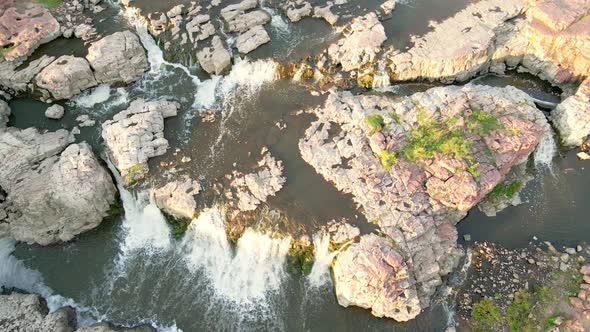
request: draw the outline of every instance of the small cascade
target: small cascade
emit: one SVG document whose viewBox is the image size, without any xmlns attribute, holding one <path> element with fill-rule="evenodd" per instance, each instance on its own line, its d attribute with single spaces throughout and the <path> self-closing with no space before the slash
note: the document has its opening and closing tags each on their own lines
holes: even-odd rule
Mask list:
<svg viewBox="0 0 590 332">
<path fill-rule="evenodd" d="M 261 8 L 268 13 L 271 17 L 271 27 L 278 33 L 280 37 L 284 38 L 289 36 L 291 32 L 291 28 L 289 24 L 281 15 L 277 13 L 276 9 L 268 7 L 265 0 L 261 0 L 260 3 Z"/>
<path fill-rule="evenodd" d="M 312 287 L 319 288 L 329 283 L 330 281 L 330 274 L 329 270 L 333 260 L 338 255 L 341 250 L 330 252 L 330 237 L 328 233 L 323 232 L 314 235 L 313 239 L 314 249 L 315 249 L 314 262 L 311 272 L 307 278 Z M 346 247 L 346 244 L 341 247 L 342 248 Z"/>
<path fill-rule="evenodd" d="M 391 52 L 391 49 L 383 54 L 377 64 L 377 68 L 373 76 L 373 89 L 383 89 L 391 86 L 391 82 L 389 74 L 387 70 L 387 62 L 388 56 Z"/>
<path fill-rule="evenodd" d="M 102 103 L 106 101 L 110 98 L 111 93 L 111 89 L 109 84 L 102 84 L 90 91 L 77 96 L 73 100 L 76 106 L 84 108 L 90 108 L 98 104 Z"/>
<path fill-rule="evenodd" d="M 552 172 L 553 159 L 557 152 L 557 147 L 552 130 L 549 130 L 545 136 L 541 139 L 534 153 L 534 157 L 535 167 L 538 171 L 547 171 Z"/>
<path fill-rule="evenodd" d="M 277 238 L 248 229 L 239 240 L 234 252 L 225 232 L 223 211 L 218 208 L 211 208 L 202 212 L 199 217 L 190 224 L 183 243 L 186 252 L 185 261 L 191 271 L 202 270 L 210 281 L 215 295 L 234 304 L 247 306 L 254 303 L 264 303 L 269 293 L 278 291 L 286 275 L 285 268 L 286 258 L 290 245 L 290 238 Z"/>
<path fill-rule="evenodd" d="M 448 284 L 441 289 L 441 296 L 442 306 L 447 315 L 447 327 L 452 328 L 457 327 L 455 306 L 456 304 L 456 292 L 455 288 L 461 286 L 464 282 L 467 277 L 468 270 L 471 265 L 472 259 L 472 251 L 468 248 L 461 268 L 452 274 Z"/>
<path fill-rule="evenodd" d="M 146 20 L 140 14 L 138 9 L 122 6 L 122 13 L 124 17 L 126 17 L 130 24 L 134 26 L 142 43 L 148 54 L 148 61 L 150 65 L 150 73 L 157 76 L 162 73 L 165 67 L 168 66 L 181 70 L 192 79 L 193 84 L 197 85 L 200 83 L 200 79 L 195 75 L 193 75 L 187 67 L 181 64 L 168 62 L 164 58 L 162 51 L 148 31 Z"/>
<path fill-rule="evenodd" d="M 37 271 L 32 270 L 26 267 L 23 262 L 14 257 L 12 253 L 15 249 L 16 240 L 7 238 L 0 238 L 0 285 L 4 287 L 10 288 L 12 287 L 40 294 L 43 296 L 48 296 L 53 293 L 51 289 L 45 285 L 41 274 Z"/>
</svg>

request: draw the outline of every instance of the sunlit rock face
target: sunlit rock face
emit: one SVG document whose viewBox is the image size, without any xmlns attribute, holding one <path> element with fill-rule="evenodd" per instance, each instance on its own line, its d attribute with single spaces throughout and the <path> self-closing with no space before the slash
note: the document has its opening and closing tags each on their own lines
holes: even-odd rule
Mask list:
<svg viewBox="0 0 590 332">
<path fill-rule="evenodd" d="M 47 9 L 33 2 L 29 3 L 23 3 L 16 6 L 14 2 L 9 0 L 0 4 L 0 47 L 5 50 L 2 54 L 4 59 L 10 61 L 16 61 L 21 60 L 32 54 L 37 47 L 54 39 L 61 35 L 60 24 Z"/>
<path fill-rule="evenodd" d="M 44 245 L 71 240 L 75 236 L 98 226 L 108 214 L 110 206 L 114 201 L 116 191 L 109 173 L 99 163 L 87 143 L 70 144 L 73 140 L 69 132 L 62 130 L 42 134 L 33 128 L 22 130 L 10 128 L 0 134 L 0 155 L 4 161 L 4 166 L 0 172 L 0 186 L 6 197 L 0 205 L 3 217 L 0 222 L 4 229 L 0 231 L 20 241 Z"/>
<path fill-rule="evenodd" d="M 342 192 L 351 193 L 364 210 L 368 220 L 377 223 L 389 240 L 379 244 L 376 250 L 373 245 L 362 245 L 346 250 L 337 258 L 345 271 L 356 265 L 345 260 L 356 258 L 359 254 L 347 254 L 348 250 L 360 251 L 372 249 L 368 257 L 382 255 L 391 256 L 390 251 L 400 254 L 409 274 L 404 286 L 395 285 L 387 295 L 391 297 L 372 309 L 378 314 L 401 320 L 412 319 L 420 310 L 403 310 L 406 303 L 398 298 L 400 292 L 416 297 L 421 309 L 429 306 L 431 297 L 444 276 L 454 269 L 462 252 L 456 244 L 457 234 L 454 224 L 461 219 L 498 184 L 502 182 L 512 167 L 526 161 L 541 139 L 550 129 L 543 113 L 538 110 L 529 96 L 513 87 L 497 88 L 485 86 L 468 85 L 436 88 L 396 100 L 381 96 L 355 96 L 348 92 L 338 92 L 330 95 L 324 106 L 314 111 L 319 119 L 312 124 L 299 144 L 302 157 Z M 336 282 L 336 294 L 347 294 L 340 300 L 342 304 L 367 307 L 367 299 L 373 291 L 360 292 L 338 288 L 347 287 L 362 288 L 362 281 Z M 379 277 L 377 288 L 387 289 L 397 272 L 388 277 L 389 272 Z M 358 269 L 371 269 L 365 265 L 357 264 Z"/>
<path fill-rule="evenodd" d="M 143 178 L 149 172 L 147 161 L 153 157 L 163 155 L 168 148 L 168 142 L 164 137 L 164 119 L 176 115 L 180 107 L 178 103 L 164 100 L 146 101 L 142 98 L 133 101 L 127 109 L 115 115 L 112 120 L 108 120 L 102 124 L 102 136 L 105 142 L 111 160 L 119 171 L 126 185 L 130 184 Z"/>
</svg>

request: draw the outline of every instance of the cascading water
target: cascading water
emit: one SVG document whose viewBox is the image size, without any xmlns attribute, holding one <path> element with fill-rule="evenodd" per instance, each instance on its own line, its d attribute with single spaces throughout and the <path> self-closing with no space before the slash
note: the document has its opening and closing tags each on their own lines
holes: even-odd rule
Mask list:
<svg viewBox="0 0 590 332">
<path fill-rule="evenodd" d="M 185 237 L 183 245 L 186 253 L 185 260 L 191 271 L 202 270 L 210 281 L 216 295 L 237 305 L 248 305 L 265 302 L 269 293 L 278 291 L 286 275 L 285 268 L 286 258 L 290 245 L 290 238 L 276 238 L 248 229 L 238 241 L 234 255 L 225 230 L 223 212 L 217 208 L 212 208 L 202 212 L 198 218 L 192 222 Z"/>
<path fill-rule="evenodd" d="M 557 147 L 554 138 L 552 130 L 549 130 L 545 136 L 541 139 L 534 153 L 534 157 L 535 167 L 538 171 L 547 171 L 552 172 L 553 159 L 557 152 Z"/>
<path fill-rule="evenodd" d="M 330 275 L 329 270 L 333 260 L 340 251 L 329 252 L 330 240 L 330 236 L 326 233 L 314 234 L 313 241 L 315 251 L 314 258 L 314 263 L 311 271 L 307 279 L 312 287 L 319 288 L 328 284 L 330 280 Z"/>
</svg>

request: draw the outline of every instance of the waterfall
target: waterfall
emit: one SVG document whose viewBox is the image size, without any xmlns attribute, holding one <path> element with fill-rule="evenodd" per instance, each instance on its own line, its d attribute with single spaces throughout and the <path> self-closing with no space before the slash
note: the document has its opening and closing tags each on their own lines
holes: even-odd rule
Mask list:
<svg viewBox="0 0 590 332">
<path fill-rule="evenodd" d="M 547 133 L 542 137 L 534 153 L 534 157 L 535 167 L 538 171 L 548 171 L 552 172 L 552 167 L 553 159 L 557 151 L 557 147 L 554 139 L 553 132 L 550 128 Z"/>
<path fill-rule="evenodd" d="M 280 37 L 284 38 L 289 36 L 291 29 L 289 23 L 279 14 L 277 12 L 274 8 L 268 7 L 265 0 L 260 0 L 260 7 L 265 11 L 271 16 L 271 27 L 278 33 Z"/>
<path fill-rule="evenodd" d="M 338 254 L 342 248 L 346 247 L 348 243 L 343 245 L 341 249 L 331 252 L 330 251 L 330 237 L 328 233 L 322 232 L 313 236 L 313 242 L 315 251 L 314 258 L 314 263 L 311 272 L 307 278 L 312 287 L 319 288 L 330 282 L 330 274 L 329 270 L 333 260 Z"/>
<path fill-rule="evenodd" d="M 275 238 L 268 234 L 261 233 L 248 229 L 238 241 L 234 253 L 225 231 L 224 222 L 224 214 L 220 208 L 212 208 L 203 211 L 198 218 L 191 223 L 188 230 L 183 243 L 185 250 L 185 261 L 190 270 L 200 270 L 204 272 L 211 284 L 216 296 L 235 304 L 242 305 L 265 302 L 269 293 L 278 291 L 286 275 L 285 268 L 286 258 L 290 245 L 290 238 Z"/>
<path fill-rule="evenodd" d="M 452 274 L 448 284 L 443 287 L 440 291 L 441 295 L 442 306 L 447 316 L 447 327 L 452 328 L 457 327 L 456 314 L 456 294 L 455 287 L 460 287 L 464 282 L 467 276 L 470 265 L 471 267 L 472 257 L 472 251 L 468 248 L 461 268 Z"/>
<path fill-rule="evenodd" d="M 197 85 L 200 83 L 200 79 L 195 75 L 193 75 L 187 67 L 178 63 L 172 63 L 165 60 L 162 51 L 148 31 L 146 19 L 141 16 L 138 9 L 129 7 L 122 6 L 122 12 L 124 17 L 126 17 L 130 24 L 134 26 L 142 44 L 146 50 L 148 55 L 148 61 L 150 65 L 150 73 L 157 76 L 162 73 L 165 67 L 168 66 L 181 70 L 192 79 L 193 84 Z"/>
</svg>

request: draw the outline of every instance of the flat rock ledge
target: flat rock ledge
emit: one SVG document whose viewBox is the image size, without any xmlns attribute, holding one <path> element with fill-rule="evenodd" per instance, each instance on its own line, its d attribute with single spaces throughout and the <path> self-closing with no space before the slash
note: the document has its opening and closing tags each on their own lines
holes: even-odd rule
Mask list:
<svg viewBox="0 0 590 332">
<path fill-rule="evenodd" d="M 0 235 L 8 235 L 20 241 L 44 245 L 71 240 L 74 236 L 92 229 L 99 225 L 108 214 L 109 209 L 115 198 L 116 191 L 109 173 L 100 165 L 88 144 L 84 143 L 72 144 L 73 138 L 65 129 L 42 134 L 33 128 L 22 130 L 9 128 L 0 133 L 0 156 L 4 162 L 0 172 L 0 191 L 4 197 L 0 199 Z"/>
<path fill-rule="evenodd" d="M 163 100 L 147 101 L 143 99 L 135 99 L 127 109 L 115 115 L 112 120 L 108 120 L 102 124 L 102 134 L 110 159 L 119 171 L 125 185 L 129 185 L 145 177 L 149 170 L 147 162 L 150 158 L 165 154 L 168 147 L 168 142 L 164 137 L 164 119 L 169 117 L 176 116 L 180 105 L 176 102 Z"/>
<path fill-rule="evenodd" d="M 165 186 L 155 189 L 153 193 L 156 204 L 161 210 L 177 219 L 190 220 L 196 217 L 197 211 L 197 204 L 194 197 L 201 191 L 201 186 L 197 181 L 193 180 L 187 176 L 186 176 L 181 179 L 166 184 Z"/>
<path fill-rule="evenodd" d="M 259 205 L 267 201 L 268 198 L 275 195 L 283 186 L 286 180 L 282 175 L 283 171 L 282 161 L 273 158 L 266 148 L 263 148 L 261 152 L 262 157 L 253 172 L 245 174 L 235 171 L 227 177 L 231 182 L 231 191 L 226 193 L 226 196 L 230 201 L 236 211 L 234 213 L 253 211 L 257 209 Z"/>
<path fill-rule="evenodd" d="M 20 294 L 14 293 L 10 295 L 0 295 L 0 330 L 5 331 L 34 332 L 40 331 L 49 332 L 154 332 L 158 331 L 151 326 L 145 325 L 129 328 L 114 325 L 107 322 L 98 323 L 91 326 L 81 327 L 77 327 L 77 314 L 74 308 L 68 306 L 60 308 L 50 313 L 45 300 L 41 296 L 34 294 Z"/>
<path fill-rule="evenodd" d="M 355 96 L 348 92 L 332 92 L 324 106 L 314 111 L 318 118 L 307 130 L 299 145 L 301 157 L 342 192 L 352 194 L 354 199 L 363 209 L 367 219 L 377 224 L 388 241 L 377 241 L 366 235 L 361 238 L 361 244 L 345 250 L 336 258 L 341 270 L 354 266 L 356 270 L 343 274 L 338 272 L 335 284 L 337 294 L 346 295 L 340 301 L 348 305 L 371 306 L 367 299 L 380 299 L 374 313 L 400 320 L 409 320 L 419 313 L 416 306 L 423 309 L 429 306 L 432 296 L 444 277 L 454 269 L 463 253 L 457 245 L 457 232 L 454 226 L 472 208 L 505 179 L 512 167 L 526 161 L 544 135 L 550 132 L 550 127 L 542 112 L 535 108 L 533 101 L 527 94 L 513 87 L 499 88 L 469 84 L 461 87 L 453 86 L 436 88 L 396 100 L 383 96 Z M 380 259 L 365 259 L 362 264 L 355 263 L 356 251 L 371 250 L 364 257 L 398 257 L 389 251 L 397 252 L 404 260 L 387 265 Z M 407 282 L 395 283 L 397 272 L 398 267 L 408 272 Z M 357 274 L 376 273 L 370 284 L 364 282 L 370 279 L 354 280 Z M 400 293 L 411 294 L 414 298 L 399 299 Z M 346 253 L 351 249 L 355 254 Z"/>
<path fill-rule="evenodd" d="M 373 62 L 383 42 L 387 39 L 384 28 L 378 19 L 376 13 L 370 13 L 362 17 L 355 18 L 345 31 L 344 37 L 336 43 L 331 45 L 328 50 L 328 55 L 334 63 L 341 64 L 343 70 L 348 71 L 359 69 L 364 66 Z"/>
<path fill-rule="evenodd" d="M 590 71 L 590 7 L 586 1 L 543 0 L 539 1 L 509 0 L 483 0 L 470 5 L 449 19 L 434 25 L 432 31 L 416 39 L 413 47 L 405 52 L 391 51 L 389 71 L 393 80 L 412 80 L 423 79 L 447 82 L 465 81 L 477 75 L 490 72 L 501 74 L 510 69 L 531 73 L 556 85 L 564 87 L 568 90 L 582 82 L 580 90 L 571 96 L 565 95 L 566 100 L 556 109 L 553 121 L 561 136 L 562 143 L 568 147 L 579 146 L 590 133 L 590 106 L 588 90 Z"/>
</svg>

